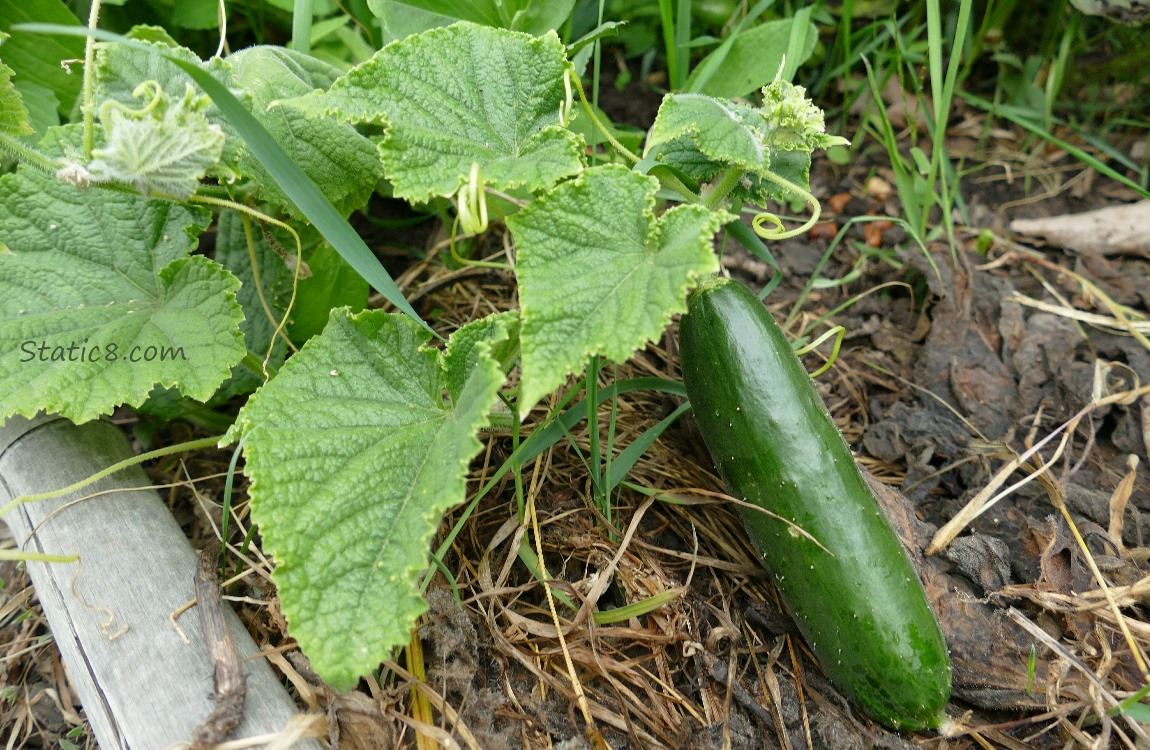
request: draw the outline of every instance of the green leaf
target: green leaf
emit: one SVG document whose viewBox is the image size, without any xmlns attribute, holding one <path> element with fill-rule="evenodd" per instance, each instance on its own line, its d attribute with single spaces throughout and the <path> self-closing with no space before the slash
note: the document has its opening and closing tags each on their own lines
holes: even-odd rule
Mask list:
<svg viewBox="0 0 1150 750">
<path fill-rule="evenodd" d="M 52 91 L 59 103 L 59 114 L 67 116 L 71 113 L 81 87 L 80 67 L 77 63 L 84 56 L 84 42 L 75 38 L 44 38 L 30 33 L 15 33 L 4 47 L 4 61 L 14 72 L 23 92 L 25 82 Z M 0 0 L 0 31 L 8 32 L 17 24 L 34 21 L 79 26 L 79 21 L 61 0 Z M 67 69 L 62 65 L 62 61 L 70 61 Z"/>
<path fill-rule="evenodd" d="M 251 95 L 253 113 L 298 166 L 318 185 L 341 212 L 346 213 L 365 204 L 384 173 L 375 146 L 351 126 L 323 119 L 310 119 L 292 108 L 270 106 L 273 101 L 304 95 L 316 89 L 329 87 L 340 73 L 334 67 L 313 57 L 280 47 L 261 46 L 241 50 L 227 59 L 237 85 Z M 264 198 L 289 209 L 294 207 L 251 152 L 246 149 L 242 152 L 237 169 L 243 174 L 254 177 L 261 186 Z"/>
<path fill-rule="evenodd" d="M 197 64 L 174 55 L 162 54 L 197 83 L 213 100 L 224 116 L 267 172 L 307 219 L 315 226 L 349 264 L 390 302 L 434 334 L 433 330 L 423 322 L 375 256 L 362 239 L 314 183 L 290 158 L 238 98 L 222 83 Z M 26 24 L 23 29 L 42 33 L 91 36 L 102 40 L 118 42 L 149 52 L 156 50 L 141 43 L 98 29 L 76 29 L 50 24 Z"/>
<path fill-rule="evenodd" d="M 519 412 L 524 414 L 547 393 L 562 384 L 567 375 L 582 367 L 589 355 L 599 354 L 620 363 L 648 342 L 658 338 L 674 313 L 686 311 L 685 293 L 695 279 L 719 268 L 711 241 L 722 222 L 732 217 L 694 205 L 677 206 L 656 219 L 653 212 L 658 182 L 620 166 L 611 165 L 590 169 L 507 219 L 518 249 L 517 272 L 522 312 L 522 392 Z"/>
<path fill-rule="evenodd" d="M 61 124 L 59 113 L 60 103 L 54 92 L 49 88 L 17 78 L 13 83 L 20 96 L 28 114 L 28 121 L 33 130 L 37 134 L 43 135 L 49 128 Z"/>
<path fill-rule="evenodd" d="M 244 451 L 251 484 L 252 514 L 277 565 L 273 575 L 291 631 L 319 674 L 340 691 L 352 688 L 357 678 L 375 669 L 394 647 L 408 642 L 414 621 L 426 608 L 416 586 L 427 565 L 430 541 L 444 510 L 464 501 L 467 466 L 482 446 L 474 434 L 485 424 L 503 377 L 495 360 L 482 356 L 451 406 L 443 403 L 444 374 L 439 351 L 423 348 L 428 334 L 406 317 L 371 310 L 355 315 L 336 309 L 326 329 L 286 363 L 278 375 L 249 399 L 227 439 L 247 434 Z"/>
<path fill-rule="evenodd" d="M 384 29 L 391 32 L 390 39 L 402 39 L 408 35 L 461 20 L 492 27 L 500 27 L 524 32 L 536 36 L 558 29 L 566 20 L 575 4 L 574 0 L 368 0 L 369 9 L 380 19 Z"/>
<path fill-rule="evenodd" d="M 161 26 L 143 24 L 139 24 L 132 27 L 126 35 L 126 37 L 131 39 L 163 45 L 173 48 L 178 48 L 181 46 L 169 32 Z"/>
<path fill-rule="evenodd" d="M 192 50 L 172 44 L 144 27 L 136 26 L 131 33 L 139 37 L 130 44 L 101 42 L 97 44 L 94 100 L 101 109 L 107 106 L 109 101 L 131 108 L 138 105 L 136 94 L 138 87 L 147 82 L 158 85 L 166 95 L 174 99 L 182 97 L 195 80 L 171 60 L 175 58 L 195 67 L 236 91 L 250 109 L 250 95 L 238 89 L 227 65 L 217 57 L 205 64 Z M 225 138 L 221 157 L 208 173 L 225 181 L 234 182 L 239 176 L 236 170 L 244 149 L 243 141 L 238 138 L 215 104 L 203 109 L 203 115 L 209 123 L 223 128 Z"/>
<path fill-rule="evenodd" d="M 650 152 L 654 147 L 678 140 L 684 150 L 690 149 L 698 154 L 699 162 L 712 165 L 715 174 L 729 166 L 740 166 L 746 171 L 767 171 L 770 165 L 770 148 L 766 140 L 766 127 L 760 112 L 749 104 L 721 100 L 704 94 L 669 94 L 664 97 L 654 124 L 649 132 L 646 151 Z M 679 159 L 687 164 L 685 155 Z"/>
<path fill-rule="evenodd" d="M 443 362 L 445 371 L 448 392 L 453 401 L 457 400 L 472 372 L 488 358 L 494 359 L 504 372 L 509 371 L 518 355 L 520 322 L 517 310 L 493 314 L 466 324 L 452 334 L 445 349 Z"/>
<path fill-rule="evenodd" d="M 433 28 L 447 26 L 459 19 L 411 6 L 400 0 L 368 0 L 369 9 L 379 19 L 384 45 L 397 41 Z"/>
<path fill-rule="evenodd" d="M 780 81 L 763 88 L 764 105 L 757 108 L 741 102 L 726 101 L 702 94 L 667 94 L 648 137 L 646 153 L 657 152 L 658 160 L 680 169 L 698 182 L 707 182 L 731 167 L 744 171 L 744 179 L 731 194 L 732 198 L 756 203 L 788 197 L 788 191 L 770 179 L 771 173 L 782 177 L 803 189 L 808 189 L 810 157 L 812 150 L 847 143 L 843 138 L 826 135 L 822 111 L 807 99 L 804 88 Z"/>
<path fill-rule="evenodd" d="M 330 245 L 323 243 L 304 256 L 312 275 L 299 281 L 296 303 L 292 312 L 289 335 L 294 343 L 301 344 L 323 330 L 332 308 L 339 307 L 349 307 L 354 313 L 366 308 L 371 290 L 366 282 Z"/>
<path fill-rule="evenodd" d="M 95 181 L 110 181 L 130 184 L 146 195 L 158 192 L 183 200 L 191 196 L 199 186 L 199 182 L 218 162 L 223 151 L 225 136 L 221 126 L 209 123 L 203 112 L 211 103 L 208 97 L 196 94 L 195 87 L 187 83 L 182 98 L 169 97 L 156 82 L 145 82 L 133 92 L 144 100 L 137 110 L 110 99 L 99 109 L 99 118 L 104 131 L 104 144 L 92 152 L 94 158 L 86 167 Z"/>
<path fill-rule="evenodd" d="M 722 98 L 746 97 L 771 82 L 780 69 L 794 25 L 794 19 L 784 19 L 764 23 L 741 32 L 733 38 L 730 45 L 723 45 L 709 54 L 693 69 L 684 86 L 686 90 Z M 817 38 L 817 28 L 807 22 L 799 32 L 802 36 L 799 59 L 786 58 L 788 66 L 799 66 L 812 54 Z"/>
<path fill-rule="evenodd" d="M 339 70 L 310 56 L 282 48 L 261 46 L 244 49 L 223 60 L 213 59 L 205 64 L 189 49 L 156 42 L 148 45 L 164 57 L 141 47 L 118 44 L 100 44 L 97 73 L 97 100 L 112 99 L 126 106 L 134 106 L 133 91 L 146 81 L 156 81 L 172 98 L 181 97 L 193 78 L 163 56 L 172 56 L 208 74 L 239 94 L 244 104 L 294 161 L 344 214 L 366 203 L 383 172 L 374 145 L 350 126 L 326 120 L 312 120 L 291 109 L 269 106 L 277 99 L 301 96 L 318 88 L 326 88 L 336 79 Z M 209 122 L 224 129 L 227 136 L 222 160 L 226 166 L 211 171 L 213 175 L 230 181 L 238 175 L 258 187 L 260 198 L 292 212 L 293 204 L 216 105 L 203 109 Z"/>
<path fill-rule="evenodd" d="M 168 22 L 172 27 L 199 30 L 218 29 L 218 0 L 180 0 L 174 4 Z"/>
<path fill-rule="evenodd" d="M 207 212 L 95 188 L 84 193 L 38 172 L 24 168 L 0 178 L 0 234 L 11 252 L 0 254 L 0 372 L 0 418 L 20 413 L 29 416 L 44 408 L 80 423 L 111 412 L 118 404 L 141 404 L 155 384 L 179 388 L 184 394 L 201 401 L 209 398 L 245 352 L 238 326 L 243 316 L 235 298 L 238 280 L 205 256 L 187 256 L 209 219 Z"/>
<path fill-rule="evenodd" d="M 503 190 L 521 188 L 532 191 L 545 189 L 582 169 L 583 141 L 560 124 L 559 111 L 566 99 L 563 77 L 570 69 L 563 46 L 552 32 L 538 40 L 525 34 L 460 23 L 393 43 L 337 80 L 327 92 L 318 92 L 285 104 L 303 109 L 311 115 L 355 122 L 385 124 L 388 132 L 379 147 L 384 168 L 396 196 L 420 203 L 436 196 L 451 196 L 468 180 L 473 164 L 479 164 L 486 185 Z"/>
<path fill-rule="evenodd" d="M 11 135 L 24 135 L 34 132 L 29 122 L 29 114 L 20 94 L 12 80 L 14 73 L 12 69 L 0 61 L 0 133 Z M 0 32 L 0 48 L 9 37 L 8 33 Z"/>
</svg>

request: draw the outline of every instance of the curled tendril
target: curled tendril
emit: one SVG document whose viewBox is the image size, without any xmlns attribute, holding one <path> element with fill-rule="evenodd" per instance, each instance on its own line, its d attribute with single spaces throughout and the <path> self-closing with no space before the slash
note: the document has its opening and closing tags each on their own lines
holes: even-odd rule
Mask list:
<svg viewBox="0 0 1150 750">
<path fill-rule="evenodd" d="M 137 86 L 132 92 L 132 97 L 138 99 L 146 99 L 140 109 L 135 109 L 114 99 L 109 99 L 102 104 L 99 110 L 99 117 L 102 122 L 107 122 L 110 112 L 113 110 L 133 118 L 141 119 L 155 111 L 161 104 L 164 94 L 163 87 L 155 80 L 146 80 Z"/>
<path fill-rule="evenodd" d="M 761 237 L 768 240 L 780 240 L 797 236 L 809 230 L 818 220 L 821 213 L 821 207 L 817 199 L 808 191 L 778 175 L 768 171 L 763 176 L 788 191 L 798 194 L 807 204 L 811 210 L 811 215 L 807 222 L 795 229 L 785 230 L 782 221 L 777 215 L 767 212 L 757 214 L 752 221 L 752 228 Z M 774 229 L 763 229 L 763 223 L 770 223 Z"/>
<path fill-rule="evenodd" d="M 488 215 L 486 197 L 486 193 L 484 189 L 481 167 L 477 162 L 473 162 L 468 182 L 458 190 L 456 201 L 459 220 L 464 231 L 471 234 L 480 234 L 487 230 L 488 222 Z"/>
</svg>

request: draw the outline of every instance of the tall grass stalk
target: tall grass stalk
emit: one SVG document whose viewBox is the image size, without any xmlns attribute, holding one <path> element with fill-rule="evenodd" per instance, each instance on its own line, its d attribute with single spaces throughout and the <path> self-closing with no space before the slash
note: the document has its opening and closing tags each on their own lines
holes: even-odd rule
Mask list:
<svg viewBox="0 0 1150 750">
<path fill-rule="evenodd" d="M 929 170 L 927 176 L 927 184 L 933 190 L 937 183 L 939 204 L 942 211 L 942 220 L 953 252 L 955 244 L 952 210 L 954 202 L 944 163 L 947 158 L 945 151 L 945 136 L 963 53 L 970 39 L 972 0 L 963 0 L 959 3 L 958 16 L 950 46 L 950 56 L 944 76 L 943 65 L 942 11 L 939 0 L 927 0 L 928 51 L 930 78 L 934 117 L 930 135 L 932 144 Z M 925 232 L 925 219 L 928 212 L 924 210 L 920 232 Z"/>
</svg>

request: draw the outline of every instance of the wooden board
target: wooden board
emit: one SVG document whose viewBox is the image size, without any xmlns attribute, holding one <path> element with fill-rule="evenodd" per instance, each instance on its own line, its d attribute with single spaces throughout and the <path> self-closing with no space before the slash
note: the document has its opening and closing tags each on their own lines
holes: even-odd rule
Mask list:
<svg viewBox="0 0 1150 750">
<path fill-rule="evenodd" d="M 20 546 L 30 551 L 80 555 L 80 563 L 28 563 L 28 569 L 54 638 L 102 750 L 161 750 L 189 741 L 194 727 L 210 713 L 213 669 L 195 608 L 178 620 L 190 643 L 186 643 L 168 618 L 194 597 L 195 551 L 142 471 L 134 467 L 111 476 L 77 494 L 121 489 L 83 502 L 47 517 L 77 496 L 22 505 L 4 517 Z M 17 496 L 48 491 L 71 484 L 131 455 L 127 440 L 117 427 L 100 421 L 77 426 L 62 418 L 41 416 L 33 420 L 14 418 L 0 426 L 0 506 Z M 248 684 L 245 717 L 231 739 L 281 732 L 298 710 L 263 657 L 244 661 Z M 255 643 L 225 601 L 225 614 L 242 659 L 259 653 Z M 310 738 L 292 746 L 317 750 L 322 746 Z M 144 486 L 149 489 L 126 491 L 122 488 Z"/>
</svg>

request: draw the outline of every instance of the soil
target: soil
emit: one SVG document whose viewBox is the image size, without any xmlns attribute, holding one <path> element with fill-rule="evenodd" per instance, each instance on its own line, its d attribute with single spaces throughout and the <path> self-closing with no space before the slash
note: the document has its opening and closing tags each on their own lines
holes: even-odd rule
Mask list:
<svg viewBox="0 0 1150 750">
<path fill-rule="evenodd" d="M 690 418 L 682 419 L 653 446 L 628 477 L 634 484 L 669 492 L 678 502 L 654 502 L 628 489 L 615 498 L 613 531 L 595 508 L 581 456 L 588 450 L 586 427 L 528 467 L 552 589 L 577 598 L 610 576 L 599 612 L 664 594 L 663 606 L 613 623 L 577 622 L 559 605 L 568 629 L 558 639 L 545 588 L 516 561 L 519 537 L 511 482 L 491 493 L 463 528 L 446 560 L 463 604 L 437 576 L 420 630 L 425 680 L 439 700 L 430 711 L 442 735 L 465 748 L 976 748 L 1147 747 L 1146 727 L 1099 710 L 1147 683 L 1144 652 L 1150 649 L 1150 481 L 1145 477 L 1150 418 L 1150 342 L 1125 333 L 1114 309 L 1135 320 L 1150 307 L 1150 261 L 1143 257 L 1082 256 L 1008 236 L 1008 219 L 1070 213 L 1133 199 L 1131 192 L 1041 145 L 1019 154 L 1020 135 L 1008 132 L 974 143 L 961 128 L 976 114 L 958 111 L 952 152 L 970 153 L 962 189 L 970 222 L 959 221 L 954 252 L 941 238 L 920 249 L 897 225 L 878 232 L 855 223 L 827 259 L 818 276 L 849 282 L 806 289 L 837 231 L 857 216 L 893 217 L 902 214 L 885 155 L 871 144 L 846 168 L 820 161 L 811 180 L 828 225 L 772 248 L 785 277 L 766 302 L 793 336 L 818 335 L 832 323 L 846 330 L 838 359 L 816 383 L 919 569 L 952 651 L 954 690 L 947 733 L 892 733 L 871 722 L 840 697 L 806 650 L 752 553 Z M 283 649 L 277 666 L 300 695 L 302 709 L 326 715 L 324 735 L 341 748 L 416 747 L 410 676 L 418 664 L 389 664 L 356 692 L 340 695 L 323 685 L 290 640 L 273 591 L 253 575 L 236 604 L 258 642 Z M 25 579 L 15 564 L 0 562 L 0 643 L 4 643 L 0 732 L 14 748 L 54 747 L 83 721 Z M 461 273 L 436 262 L 408 263 L 398 278 L 410 298 L 445 331 L 469 319 L 475 310 L 514 307 L 514 280 L 500 271 Z M 633 393 L 619 399 L 616 445 L 621 447 L 675 409 L 677 400 L 657 393 Z M 665 336 L 613 375 L 678 377 L 674 325 Z M 939 549 L 924 554 L 941 529 L 991 485 L 1010 490 Z M 760 287 L 774 274 L 765 264 L 728 245 L 723 261 L 728 272 Z M 186 487 L 172 491 L 172 508 L 199 544 L 211 533 Z M 510 452 L 510 437 L 493 432 L 473 470 L 476 487 Z M 630 107 L 627 122 L 652 115 L 642 88 L 633 96 L 603 96 L 604 108 Z M 208 452 L 187 460 L 192 477 L 221 472 L 231 455 Z M 156 482 L 179 481 L 179 465 L 173 461 L 151 468 Z M 813 370 L 832 350 L 828 342 L 806 358 Z M 187 439 L 177 424 L 157 438 Z M 496 230 L 485 245 L 494 253 L 504 242 Z M 449 513 L 440 530 L 445 536 L 458 519 Z M 1099 583 L 1104 580 L 1116 605 L 1109 606 Z M 1012 460 L 1020 467 L 995 483 Z"/>
</svg>

